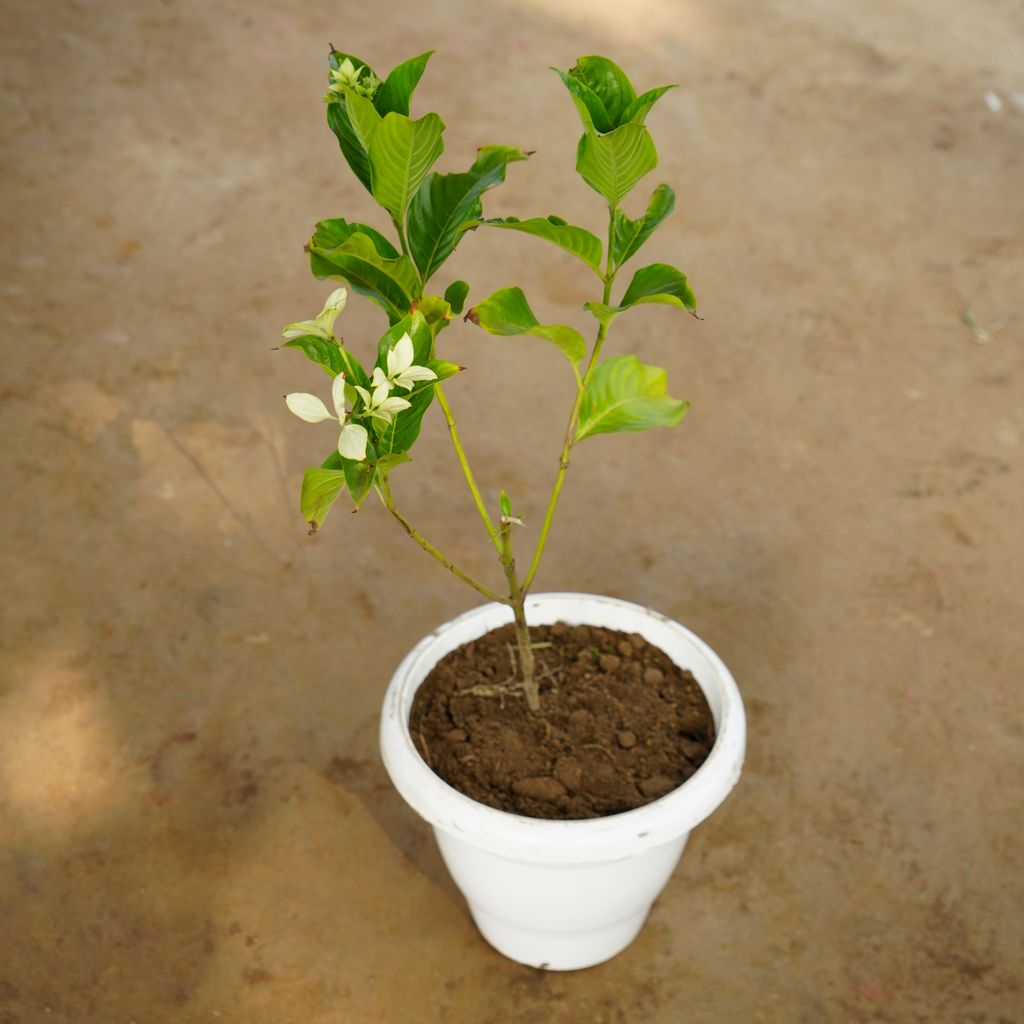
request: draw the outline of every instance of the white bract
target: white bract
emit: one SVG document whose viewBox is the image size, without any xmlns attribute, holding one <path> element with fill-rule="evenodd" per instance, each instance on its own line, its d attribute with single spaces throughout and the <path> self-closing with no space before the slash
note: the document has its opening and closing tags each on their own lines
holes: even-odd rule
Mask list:
<svg viewBox="0 0 1024 1024">
<path fill-rule="evenodd" d="M 297 322 L 287 325 L 282 332 L 283 338 L 290 339 L 311 335 L 327 340 L 332 337 L 334 323 L 340 313 L 345 307 L 347 300 L 347 292 L 345 288 L 337 288 L 328 298 L 324 307 L 314 320 Z"/>
<path fill-rule="evenodd" d="M 437 380 L 436 372 L 426 367 L 413 365 L 414 351 L 413 344 L 408 333 L 404 333 L 394 347 L 388 351 L 386 359 L 387 363 L 386 375 L 381 367 L 376 367 L 373 372 L 372 383 L 376 389 L 385 383 L 411 391 L 416 381 Z"/>
<path fill-rule="evenodd" d="M 332 386 L 332 399 L 337 415 L 332 415 L 320 398 L 308 393 L 292 393 L 285 396 L 286 405 L 292 413 L 307 422 L 316 423 L 329 419 L 336 420 L 341 427 L 337 449 L 342 456 L 357 461 L 365 460 L 368 436 L 365 428 L 359 424 L 346 422 L 347 416 L 344 405 L 344 374 L 338 374 L 334 379 Z"/>
<path fill-rule="evenodd" d="M 370 417 L 386 426 L 390 424 L 395 414 L 410 407 L 411 403 L 405 399 L 394 397 L 389 397 L 390 386 L 386 379 L 378 384 L 375 379 L 372 393 L 356 384 L 355 389 L 362 399 L 366 407 L 366 412 Z"/>
</svg>

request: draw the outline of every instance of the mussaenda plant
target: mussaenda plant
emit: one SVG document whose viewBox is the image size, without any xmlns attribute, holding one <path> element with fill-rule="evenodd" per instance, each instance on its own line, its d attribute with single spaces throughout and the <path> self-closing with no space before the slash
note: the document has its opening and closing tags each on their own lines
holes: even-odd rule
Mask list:
<svg viewBox="0 0 1024 1024">
<path fill-rule="evenodd" d="M 339 429 L 337 447 L 319 467 L 305 471 L 299 508 L 315 533 L 344 489 L 357 509 L 371 490 L 420 547 L 484 597 L 512 608 L 516 625 L 518 689 L 533 712 L 541 708 L 525 606 L 545 549 L 574 446 L 599 434 L 678 425 L 689 404 L 668 395 L 666 371 L 629 355 L 601 356 L 612 324 L 622 314 L 646 302 L 673 305 L 696 316 L 696 300 L 684 274 L 668 264 L 654 263 L 637 270 L 616 302 L 611 298 L 620 271 L 672 211 L 676 196 L 666 183 L 655 188 L 642 215 L 633 220 L 622 208 L 623 200 L 657 163 L 656 147 L 644 120 L 671 85 L 638 94 L 621 68 L 604 56 L 582 56 L 568 72 L 555 69 L 570 94 L 584 129 L 577 148 L 576 171 L 607 203 L 607 241 L 556 216 L 484 218 L 481 196 L 504 181 L 508 165 L 532 155 L 514 146 L 481 146 L 470 169 L 457 174 L 431 170 L 443 151 L 444 123 L 436 112 L 414 120 L 409 115 L 410 100 L 433 51 L 401 63 L 382 79 L 361 59 L 330 47 L 326 118 L 352 171 L 390 218 L 396 241 L 368 225 L 339 217 L 319 222 L 307 247 L 314 276 L 340 280 L 381 307 L 389 320 L 369 372 L 333 327 L 348 300 L 345 287 L 335 289 L 316 318 L 287 325 L 284 347 L 299 349 L 330 376 L 333 414 L 319 397 L 302 392 L 286 395 L 287 408 L 306 422 L 335 421 Z M 523 525 L 504 490 L 492 512 L 479 489 L 442 384 L 465 368 L 437 356 L 438 337 L 464 309 L 470 285 L 457 278 L 439 296 L 427 288 L 466 232 L 482 227 L 523 232 L 558 246 L 590 267 L 600 282 L 600 297 L 583 304 L 598 324 L 592 345 L 573 326 L 540 324 L 520 287 L 502 288 L 469 309 L 462 319 L 498 336 L 535 336 L 552 344 L 567 358 L 573 373 L 574 391 L 554 481 L 534 551 L 525 573 L 520 573 L 513 550 L 513 529 Z M 391 490 L 391 474 L 409 459 L 426 411 L 435 398 L 445 421 L 458 462 L 505 579 L 504 595 L 472 577 L 428 541 L 398 509 Z"/>
</svg>

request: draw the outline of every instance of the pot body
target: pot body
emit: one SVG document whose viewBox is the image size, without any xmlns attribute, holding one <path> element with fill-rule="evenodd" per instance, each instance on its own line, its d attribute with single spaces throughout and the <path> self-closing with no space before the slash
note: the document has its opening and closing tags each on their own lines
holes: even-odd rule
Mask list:
<svg viewBox="0 0 1024 1024">
<path fill-rule="evenodd" d="M 450 651 L 512 620 L 511 608 L 497 604 L 484 605 L 450 621 L 419 643 L 397 668 L 386 695 L 381 722 L 381 752 L 386 769 L 402 797 L 433 827 L 443 857 L 483 936 L 504 955 L 529 966 L 557 970 L 581 969 L 607 960 L 625 948 L 635 937 L 683 851 L 689 832 L 715 810 L 738 780 L 745 750 L 745 716 L 737 686 L 723 663 L 703 641 L 677 623 L 641 606 L 593 594 L 538 594 L 527 599 L 527 620 L 536 626 L 562 621 L 637 633 L 663 650 L 677 665 L 692 672 L 708 700 L 716 724 L 716 742 L 705 763 L 681 786 L 645 807 L 599 819 L 556 821 L 518 816 L 480 804 L 449 786 L 420 757 L 409 734 L 408 721 L 415 693 L 434 665 Z"/>
</svg>

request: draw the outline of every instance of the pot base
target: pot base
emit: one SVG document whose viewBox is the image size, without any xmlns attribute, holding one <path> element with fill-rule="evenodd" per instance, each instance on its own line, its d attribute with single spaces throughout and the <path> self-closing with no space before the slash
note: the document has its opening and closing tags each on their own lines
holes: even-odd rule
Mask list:
<svg viewBox="0 0 1024 1024">
<path fill-rule="evenodd" d="M 519 963 L 539 969 L 557 971 L 572 971 L 595 966 L 612 958 L 627 947 L 638 935 L 649 913 L 649 908 L 609 927 L 574 933 L 557 934 L 522 928 L 511 924 L 470 905 L 470 912 L 480 932 L 490 945 L 503 955 Z"/>
</svg>

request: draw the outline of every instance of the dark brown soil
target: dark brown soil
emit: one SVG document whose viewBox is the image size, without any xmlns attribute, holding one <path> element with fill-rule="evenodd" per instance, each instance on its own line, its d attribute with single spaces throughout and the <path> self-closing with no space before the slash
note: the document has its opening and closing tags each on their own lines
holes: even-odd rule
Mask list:
<svg viewBox="0 0 1024 1024">
<path fill-rule="evenodd" d="M 601 628 L 560 624 L 531 628 L 541 686 L 541 711 L 532 714 L 516 684 L 514 627 L 504 626 L 450 653 L 438 663 L 418 690 L 410 718 L 411 733 L 422 757 L 441 778 L 476 801 L 513 813 L 546 819 L 584 819 L 616 814 L 650 803 L 680 785 L 700 767 L 715 741 L 714 723 L 706 699 L 691 673 L 677 667 L 666 654 L 639 636 Z"/>
</svg>

